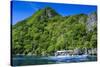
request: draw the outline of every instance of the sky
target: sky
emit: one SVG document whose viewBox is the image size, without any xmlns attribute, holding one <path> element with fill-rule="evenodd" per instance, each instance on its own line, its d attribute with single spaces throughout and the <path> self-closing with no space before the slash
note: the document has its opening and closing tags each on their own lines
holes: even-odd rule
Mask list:
<svg viewBox="0 0 100 67">
<path fill-rule="evenodd" d="M 39 9 L 46 8 L 44 7 L 48 6 L 52 8 L 58 13 L 63 16 L 67 16 L 71 15 L 85 13 L 83 14 L 88 14 L 92 12 L 97 11 L 97 7 L 93 5 L 82 5 L 76 4 L 78 5 L 74 4 L 69 4 L 55 3 L 47 3 L 43 2 L 45 3 L 41 2 L 33 2 L 19 1 L 12 1 L 11 4 L 11 8 L 12 16 L 11 20 L 12 18 L 12 23 L 13 25 L 20 21 L 25 19 L 26 18 L 27 18 L 32 15 Z"/>
</svg>

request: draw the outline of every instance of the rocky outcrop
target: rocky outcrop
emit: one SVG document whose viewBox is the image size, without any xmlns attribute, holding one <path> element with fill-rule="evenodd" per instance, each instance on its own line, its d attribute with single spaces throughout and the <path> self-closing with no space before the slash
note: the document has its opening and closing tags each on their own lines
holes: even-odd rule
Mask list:
<svg viewBox="0 0 100 67">
<path fill-rule="evenodd" d="M 89 13 L 87 20 L 87 27 L 88 31 L 89 31 L 93 30 L 93 26 L 97 24 L 97 13 L 95 12 L 90 14 Z"/>
</svg>

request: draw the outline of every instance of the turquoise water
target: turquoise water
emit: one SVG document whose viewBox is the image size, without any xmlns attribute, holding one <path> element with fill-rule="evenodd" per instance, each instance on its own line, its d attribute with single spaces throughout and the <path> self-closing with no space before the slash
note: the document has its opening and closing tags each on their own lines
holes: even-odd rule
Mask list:
<svg viewBox="0 0 100 67">
<path fill-rule="evenodd" d="M 56 56 L 43 57 L 29 56 L 16 56 L 12 57 L 12 65 L 15 66 L 29 65 L 36 65 L 49 64 L 54 64 L 63 63 L 67 63 L 80 62 L 86 62 L 93 61 L 97 61 L 97 57 L 95 56 L 68 56 L 70 57 L 66 56 L 60 56 L 54 57 Z"/>
</svg>

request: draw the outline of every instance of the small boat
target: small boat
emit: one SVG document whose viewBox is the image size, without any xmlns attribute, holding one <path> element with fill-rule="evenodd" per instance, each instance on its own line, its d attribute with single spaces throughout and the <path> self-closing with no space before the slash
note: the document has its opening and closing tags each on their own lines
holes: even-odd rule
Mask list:
<svg viewBox="0 0 100 67">
<path fill-rule="evenodd" d="M 85 59 L 89 56 L 87 54 L 79 55 L 73 55 L 73 51 L 71 50 L 64 50 L 62 51 L 57 51 L 55 52 L 55 56 L 51 56 L 47 59 L 49 60 L 60 61 L 66 60 L 79 59 Z"/>
<path fill-rule="evenodd" d="M 67 60 L 78 59 L 78 60 L 81 59 L 85 59 L 89 56 L 87 55 L 67 55 L 65 56 L 51 56 L 47 59 L 49 60 L 56 61 L 63 61 Z"/>
</svg>

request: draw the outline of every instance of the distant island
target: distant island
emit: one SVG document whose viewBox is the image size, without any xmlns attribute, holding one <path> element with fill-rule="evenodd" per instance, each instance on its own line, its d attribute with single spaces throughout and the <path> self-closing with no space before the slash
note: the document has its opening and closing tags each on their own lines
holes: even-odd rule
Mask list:
<svg viewBox="0 0 100 67">
<path fill-rule="evenodd" d="M 50 7 L 46 7 L 42 9 L 41 9 L 36 12 L 31 16 L 26 19 L 23 20 L 19 22 L 14 25 L 12 25 L 12 55 L 23 55 L 40 56 L 51 56 L 55 55 L 56 50 L 57 51 L 61 51 L 65 50 L 69 51 L 71 50 L 75 52 L 79 54 L 85 54 L 87 51 L 87 54 L 96 55 L 97 55 L 97 13 L 95 12 L 93 12 L 89 14 L 81 14 L 66 16 L 62 16 L 55 11 L 55 10 Z"/>
</svg>

